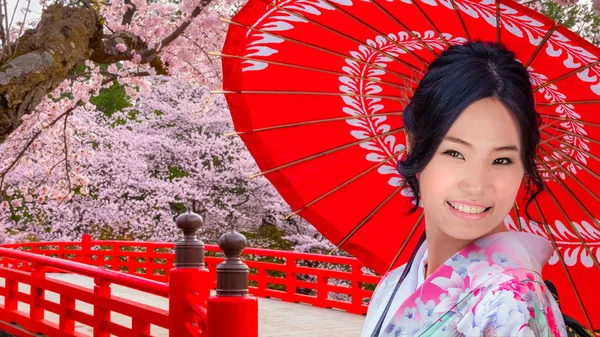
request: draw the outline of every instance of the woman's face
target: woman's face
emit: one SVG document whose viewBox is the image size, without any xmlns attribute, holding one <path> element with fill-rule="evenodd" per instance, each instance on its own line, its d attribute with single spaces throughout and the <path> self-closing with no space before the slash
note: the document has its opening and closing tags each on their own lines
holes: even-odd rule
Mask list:
<svg viewBox="0 0 600 337">
<path fill-rule="evenodd" d="M 473 103 L 465 109 L 452 126 L 429 163 L 419 175 L 420 192 L 425 214 L 427 226 L 436 226 L 435 231 L 440 231 L 453 238 L 461 240 L 474 240 L 504 226 L 503 221 L 513 205 L 524 174 L 524 170 L 520 154 L 521 145 L 518 125 L 507 108 L 494 98 L 486 98 Z"/>
</svg>

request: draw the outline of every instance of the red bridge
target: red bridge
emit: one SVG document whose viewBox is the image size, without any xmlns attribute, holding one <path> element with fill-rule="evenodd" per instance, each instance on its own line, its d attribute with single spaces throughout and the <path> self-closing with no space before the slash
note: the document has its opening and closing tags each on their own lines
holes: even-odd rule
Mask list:
<svg viewBox="0 0 600 337">
<path fill-rule="evenodd" d="M 303 303 L 318 307 L 343 310 L 355 314 L 366 314 L 366 303 L 373 292 L 364 287 L 377 284 L 379 277 L 365 274 L 361 263 L 353 258 L 261 249 L 245 248 L 245 237 L 233 231 L 222 236 L 218 246 L 204 244 L 195 237 L 203 221 L 197 214 L 187 213 L 178 217 L 177 224 L 184 234 L 184 238 L 176 243 L 113 241 L 95 241 L 86 233 L 80 242 L 35 242 L 0 246 L 0 281 L 4 278 L 4 285 L 0 284 L 0 329 L 16 336 L 91 336 L 98 337 L 121 336 L 154 336 L 153 330 L 169 331 L 163 336 L 178 337 L 258 337 L 258 297 L 279 299 L 285 302 Z M 167 310 L 113 294 L 111 285 L 129 288 L 141 293 L 143 297 L 163 299 Z M 74 275 L 93 279 L 93 286 L 87 287 L 64 281 L 55 275 Z M 124 316 L 129 323 L 124 325 L 111 321 L 111 313 Z M 92 307 L 86 312 L 76 309 L 76 302 Z M 89 334 L 76 329 L 76 324 L 90 327 Z M 330 293 L 344 295 L 342 299 L 331 299 Z M 19 285 L 29 287 L 29 293 L 21 291 Z M 54 320 L 47 319 L 48 313 L 54 316 Z M 330 280 L 337 280 L 338 285 L 331 284 Z M 29 310 L 20 310 L 24 304 Z M 243 250 L 244 262 L 240 259 Z"/>
</svg>

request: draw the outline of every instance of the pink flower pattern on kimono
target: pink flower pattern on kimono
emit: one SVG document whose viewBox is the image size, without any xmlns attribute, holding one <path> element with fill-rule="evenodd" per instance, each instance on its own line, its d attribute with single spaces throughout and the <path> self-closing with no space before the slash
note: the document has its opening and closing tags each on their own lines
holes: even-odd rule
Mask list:
<svg viewBox="0 0 600 337">
<path fill-rule="evenodd" d="M 510 290 L 494 291 L 482 292 L 473 309 L 467 312 L 465 316 L 457 326 L 457 330 L 467 336 L 527 336 L 529 332 L 527 325 L 530 319 L 530 315 L 527 304 L 522 301 L 514 301 L 515 293 Z"/>
<path fill-rule="evenodd" d="M 523 299 L 521 296 L 528 293 L 528 290 L 532 290 L 535 291 L 534 285 L 531 283 L 526 284 L 523 282 L 515 280 L 509 280 L 511 281 L 504 282 L 499 285 L 499 289 L 513 292 L 514 298 L 517 300 L 522 301 Z"/>
<path fill-rule="evenodd" d="M 417 335 L 422 328 L 421 321 L 417 319 L 417 307 L 405 307 L 402 315 L 397 322 L 391 322 L 385 329 L 385 333 L 393 333 L 397 336 L 404 335 L 413 336 Z"/>
<path fill-rule="evenodd" d="M 492 254 L 492 257 L 494 264 L 501 266 L 506 269 L 518 268 L 518 265 L 511 259 L 509 254 L 501 252 L 496 252 Z"/>
<path fill-rule="evenodd" d="M 421 299 L 417 299 L 415 302 L 417 306 L 421 319 L 422 324 L 426 326 L 433 324 L 439 319 L 439 313 L 436 309 L 436 303 L 432 300 L 427 301 L 429 302 L 424 303 Z"/>
<path fill-rule="evenodd" d="M 436 285 L 445 291 L 439 303 L 434 310 L 438 313 L 443 313 L 453 309 L 457 303 L 463 300 L 472 290 L 479 291 L 475 288 L 496 274 L 498 278 L 503 278 L 510 281 L 511 277 L 503 274 L 504 269 L 499 265 L 494 264 L 490 265 L 489 261 L 481 258 L 482 254 L 480 253 L 471 252 L 468 259 L 459 255 L 447 260 L 446 265 L 450 266 L 454 269 L 450 278 L 440 276 L 433 279 L 431 283 Z"/>
<path fill-rule="evenodd" d="M 469 337 L 483 336 L 490 337 L 524 336 L 553 337 L 566 336 L 566 328 L 559 309 L 551 294 L 546 291 L 541 275 L 541 267 L 551 255 L 551 246 L 534 235 L 522 233 L 504 233 L 494 235 L 463 248 L 436 271 L 402 303 L 379 337 L 402 337 L 409 336 L 432 337 L 438 336 Z M 531 252 L 544 252 L 541 258 L 531 255 Z M 534 242 L 532 247 L 525 246 L 530 242 Z"/>
<path fill-rule="evenodd" d="M 558 325 L 554 316 L 552 307 L 549 304 L 546 308 L 545 313 L 547 317 L 550 330 L 553 336 L 560 336 Z"/>
</svg>

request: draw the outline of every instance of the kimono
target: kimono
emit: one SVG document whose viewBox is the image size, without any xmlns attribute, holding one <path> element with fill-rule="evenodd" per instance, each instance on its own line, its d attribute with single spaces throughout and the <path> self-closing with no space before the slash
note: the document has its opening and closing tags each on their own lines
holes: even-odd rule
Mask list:
<svg viewBox="0 0 600 337">
<path fill-rule="evenodd" d="M 377 337 L 427 336 L 452 336 L 461 337 L 484 336 L 519 337 L 523 336 L 552 337 L 567 336 L 564 320 L 558 305 L 542 279 L 541 271 L 553 252 L 552 245 L 545 239 L 534 234 L 512 231 L 493 234 L 476 240 L 456 253 L 424 280 L 424 265 L 427 254 L 425 241 L 420 247 L 411 268 L 395 296 Z M 383 277 L 372 296 L 361 337 L 371 337 L 376 326 L 406 265 L 389 272 Z"/>
</svg>

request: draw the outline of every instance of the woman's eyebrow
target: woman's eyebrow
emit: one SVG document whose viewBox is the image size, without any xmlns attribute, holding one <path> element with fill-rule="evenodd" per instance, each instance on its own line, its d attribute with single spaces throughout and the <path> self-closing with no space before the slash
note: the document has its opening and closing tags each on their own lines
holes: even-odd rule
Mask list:
<svg viewBox="0 0 600 337">
<path fill-rule="evenodd" d="M 459 138 L 450 136 L 448 136 L 443 139 L 447 141 L 448 141 L 467 146 L 468 147 L 473 147 L 473 145 Z M 515 145 L 506 145 L 508 146 L 503 146 L 494 148 L 494 151 L 513 151 L 517 152 L 519 151 L 517 146 Z"/>
<path fill-rule="evenodd" d="M 509 145 L 511 146 L 504 146 L 495 148 L 494 151 L 512 151 L 519 152 L 518 147 L 514 145 Z"/>
</svg>

